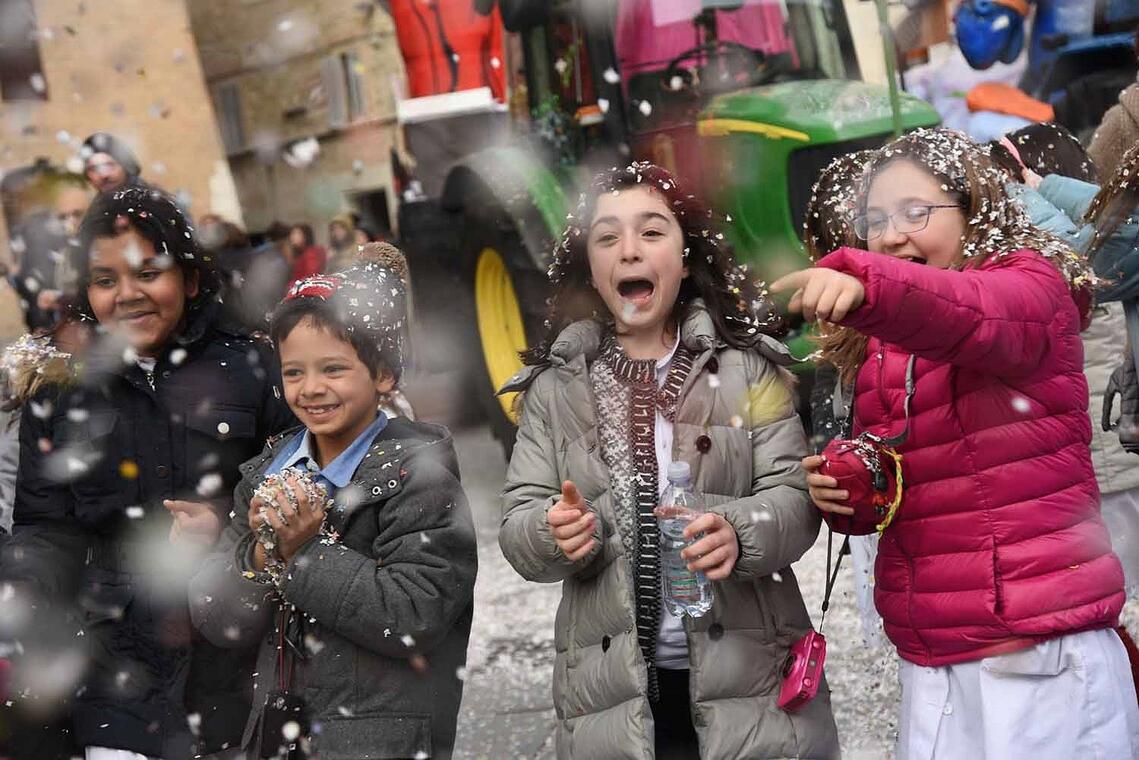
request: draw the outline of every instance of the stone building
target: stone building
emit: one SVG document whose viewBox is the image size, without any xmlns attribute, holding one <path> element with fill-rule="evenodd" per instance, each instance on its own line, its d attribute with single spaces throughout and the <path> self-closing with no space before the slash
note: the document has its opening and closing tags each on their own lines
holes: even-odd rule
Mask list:
<svg viewBox="0 0 1139 760">
<path fill-rule="evenodd" d="M 395 91 L 402 87 L 403 69 L 392 21 L 374 0 L 191 0 L 191 22 L 231 168 L 250 231 L 264 230 L 273 221 L 312 223 L 319 239 L 324 239 L 328 221 L 338 213 L 356 210 L 370 227 L 382 232 L 390 229 L 397 203 L 392 190 L 390 153 L 395 139 Z"/>
<path fill-rule="evenodd" d="M 8 226 L 18 221 L 4 217 L 18 214 L 19 201 L 11 191 L 27 168 L 37 165 L 76 171 L 81 140 L 94 131 L 108 131 L 126 140 L 140 160 L 143 179 L 183 195 L 195 216 L 214 211 L 241 219 L 241 211 L 195 45 L 185 0 L 1 0 L 0 9 L 0 172 L 5 178 L 5 214 L 0 214 L 0 253 L 7 256 Z"/>
</svg>

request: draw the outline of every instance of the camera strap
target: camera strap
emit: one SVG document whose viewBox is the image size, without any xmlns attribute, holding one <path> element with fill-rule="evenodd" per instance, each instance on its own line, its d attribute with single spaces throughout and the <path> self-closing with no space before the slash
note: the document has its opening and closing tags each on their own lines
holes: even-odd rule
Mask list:
<svg viewBox="0 0 1139 760">
<path fill-rule="evenodd" d="M 831 567 L 833 544 L 833 531 L 828 525 L 827 554 L 826 564 L 827 570 L 824 597 L 821 608 L 822 613 L 817 631 L 821 633 L 829 606 L 831 596 L 836 581 L 843 556 L 850 553 L 850 536 L 845 536 L 839 551 L 838 558 L 834 565 L 833 572 Z"/>
<path fill-rule="evenodd" d="M 910 419 L 910 408 L 916 388 L 915 373 L 916 355 L 911 354 L 907 363 L 905 383 L 906 394 L 903 405 L 904 417 L 904 428 L 898 435 L 880 440 L 882 444 L 889 447 L 896 447 L 901 445 L 908 439 Z M 832 406 L 835 420 L 841 430 L 846 431 L 846 425 L 853 410 L 853 397 L 848 402 L 844 397 L 841 371 L 836 378 L 834 392 L 832 396 Z"/>
</svg>

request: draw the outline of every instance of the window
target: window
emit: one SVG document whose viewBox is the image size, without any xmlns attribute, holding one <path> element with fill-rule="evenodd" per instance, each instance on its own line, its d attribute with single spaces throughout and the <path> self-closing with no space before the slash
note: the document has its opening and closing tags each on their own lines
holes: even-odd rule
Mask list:
<svg viewBox="0 0 1139 760">
<path fill-rule="evenodd" d="M 0 0 L 0 98 L 5 101 L 36 100 L 47 100 L 47 88 L 42 67 L 35 14 L 30 0 Z"/>
<path fill-rule="evenodd" d="M 352 50 L 325 58 L 322 62 L 322 84 L 326 96 L 330 127 L 342 127 L 361 118 L 364 110 L 363 79 L 360 73 L 361 67 L 357 56 Z"/>
<path fill-rule="evenodd" d="M 355 52 L 348 51 L 340 55 L 342 69 L 344 73 L 346 85 L 348 121 L 358 120 L 363 114 L 364 109 L 363 92 L 363 80 L 360 72 L 362 68 Z"/>
<path fill-rule="evenodd" d="M 215 108 L 219 121 L 219 125 L 225 149 L 229 155 L 244 149 L 246 142 L 242 119 L 240 95 L 237 83 L 227 83 L 219 86 L 215 91 Z"/>
</svg>

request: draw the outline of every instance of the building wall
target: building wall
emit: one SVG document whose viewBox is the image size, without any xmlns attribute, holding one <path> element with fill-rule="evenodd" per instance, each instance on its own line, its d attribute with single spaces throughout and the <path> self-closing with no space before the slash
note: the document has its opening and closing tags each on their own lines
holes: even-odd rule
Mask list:
<svg viewBox="0 0 1139 760">
<path fill-rule="evenodd" d="M 7 173 L 43 157 L 59 167 L 75 166 L 81 141 L 93 131 L 108 131 L 126 140 L 140 159 L 144 179 L 190 198 L 189 210 L 197 216 L 215 209 L 239 218 L 241 212 L 217 127 L 183 0 L 31 0 L 36 14 L 47 100 L 0 102 L 0 168 Z"/>
<path fill-rule="evenodd" d="M 351 209 L 355 193 L 387 189 L 390 217 L 394 219 L 395 199 L 391 191 L 390 149 L 395 138 L 395 92 L 404 75 L 391 19 L 375 2 L 339 0 L 196 0 L 190 4 L 192 25 L 221 121 L 236 118 L 221 105 L 223 89 L 230 88 L 230 103 L 236 102 L 241 140 L 229 139 L 229 159 L 250 231 L 264 230 L 272 221 L 311 223 L 324 241 L 328 222 L 335 214 Z M 347 95 L 341 54 L 356 56 L 352 72 L 359 86 L 359 110 L 352 115 L 337 107 L 338 98 Z M 295 168 L 283 159 L 292 144 L 315 138 L 320 153 L 309 163 Z"/>
</svg>

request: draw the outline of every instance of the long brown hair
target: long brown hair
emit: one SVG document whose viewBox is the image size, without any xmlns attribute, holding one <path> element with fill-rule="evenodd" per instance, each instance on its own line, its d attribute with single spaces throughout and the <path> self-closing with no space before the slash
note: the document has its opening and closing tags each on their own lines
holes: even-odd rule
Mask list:
<svg viewBox="0 0 1139 760">
<path fill-rule="evenodd" d="M 754 347 L 763 335 L 781 336 L 786 329 L 762 286 L 736 261 L 715 214 L 694 195 L 683 190 L 673 175 L 663 168 L 647 162 L 636 162 L 624 168 L 613 168 L 598 174 L 581 197 L 554 252 L 554 259 L 547 273 L 553 286 L 542 337 L 536 346 L 521 355 L 525 364 L 541 364 L 547 361 L 551 345 L 563 329 L 577 321 L 591 319 L 608 325 L 613 317 L 590 282 L 590 269 L 587 251 L 587 231 L 600 195 L 644 186 L 662 195 L 681 227 L 684 244 L 683 255 L 689 274 L 682 282 L 671 316 L 676 325 L 682 323 L 697 298 L 712 319 L 718 338 L 733 348 L 744 349 Z"/>
</svg>

